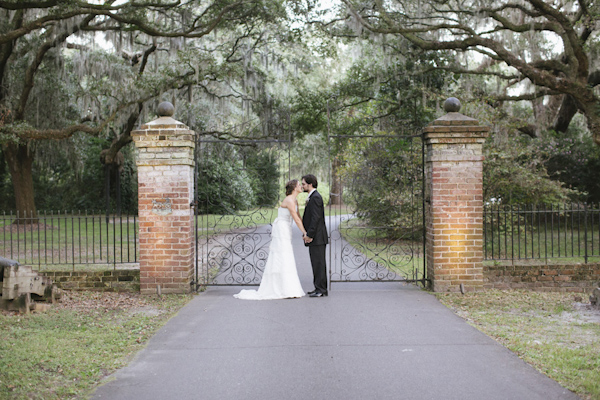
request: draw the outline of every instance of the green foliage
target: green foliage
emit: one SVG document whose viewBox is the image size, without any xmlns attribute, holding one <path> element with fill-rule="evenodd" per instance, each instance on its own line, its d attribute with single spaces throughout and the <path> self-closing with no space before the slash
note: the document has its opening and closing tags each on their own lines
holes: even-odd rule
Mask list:
<svg viewBox="0 0 600 400">
<path fill-rule="evenodd" d="M 330 87 L 302 88 L 295 100 L 293 128 L 298 131 L 297 137 L 312 141 L 318 135 L 344 136 L 401 135 L 410 135 L 433 119 L 437 101 L 436 94 L 442 91 L 450 78 L 446 72 L 432 70 L 433 63 L 441 67 L 445 62 L 444 55 L 416 51 L 400 46 L 397 41 L 391 41 L 385 52 L 379 44 L 369 47 L 365 41 L 359 51 L 363 56 L 351 65 L 342 77 Z M 367 223 L 384 229 L 390 238 L 419 236 L 422 228 L 420 213 L 422 209 L 421 179 L 422 175 L 421 146 L 410 141 L 375 139 L 330 139 L 321 149 L 327 146 L 330 153 L 325 155 L 337 167 L 332 170 L 332 180 L 341 183 L 335 190 L 343 190 L 343 201 L 351 204 L 357 214 Z M 308 158 L 312 156 L 311 152 L 306 152 Z"/>
<path fill-rule="evenodd" d="M 223 143 L 219 144 L 207 145 L 199 152 L 196 159 L 198 171 L 197 193 L 199 214 L 234 214 L 238 211 L 244 211 L 256 206 L 274 206 L 280 198 L 281 189 L 280 185 L 278 164 L 281 151 L 278 147 L 260 150 L 254 147 L 244 147 L 240 148 Z"/>
<path fill-rule="evenodd" d="M 353 64 L 344 75 L 342 79 L 330 88 L 313 88 L 301 87 L 294 101 L 294 109 L 293 128 L 299 132 L 300 137 L 305 134 L 326 133 L 341 135 L 363 134 L 375 131 L 401 132 L 424 126 L 433 119 L 437 98 L 431 94 L 444 90 L 448 77 L 446 73 L 430 69 L 431 63 L 443 64 L 444 57 L 433 53 L 421 52 L 411 55 L 415 58 L 406 58 L 400 54 L 395 54 L 389 62 L 383 62 L 378 58 L 379 54 L 370 54 Z"/>
<path fill-rule="evenodd" d="M 281 46 L 276 45 L 277 39 L 294 40 L 285 24 L 288 9 L 281 0 L 246 1 L 212 0 L 204 3 L 188 2 L 174 8 L 170 2 L 154 2 L 150 8 L 126 3 L 111 5 L 111 15 L 106 15 L 102 7 L 90 8 L 75 2 L 60 2 L 41 9 L 23 4 L 23 22 L 14 11 L 4 10 L 8 18 L 0 20 L 0 34 L 16 33 L 14 41 L 6 48 L 0 97 L 0 142 L 18 139 L 30 143 L 43 139 L 63 139 L 71 134 L 70 126 L 82 124 L 90 131 L 109 121 L 109 125 L 98 135 L 112 135 L 111 129 L 122 139 L 114 142 L 115 147 L 127 142 L 131 128 L 150 120 L 158 99 L 169 100 L 178 106 L 178 118 L 195 130 L 209 129 L 220 136 L 249 134 L 248 126 L 270 128 L 265 136 L 273 134 L 272 108 L 278 104 L 278 87 L 288 87 L 287 77 L 272 79 L 273 69 L 289 70 L 289 60 L 283 60 Z M 57 153 L 52 164 L 36 164 L 34 191 L 40 191 L 38 208 L 80 207 L 95 207 L 96 202 L 102 202 L 103 177 L 92 171 L 98 170 L 95 160 L 82 161 L 80 154 L 68 154 L 74 146 L 53 146 Z M 34 80 L 29 98 L 18 98 L 26 91 L 25 71 L 32 71 Z M 24 115 L 5 120 L 5 110 L 14 114 L 21 100 L 27 104 Z M 92 19 L 94 30 L 76 29 L 76 25 L 84 22 Z M 85 171 L 71 171 L 73 158 L 80 158 L 79 167 L 86 167 Z M 49 25 L 41 22 L 50 13 L 58 22 Z M 264 201 L 272 202 L 273 190 L 268 186 Z M 134 176 L 132 165 L 125 163 L 124 174 Z M 63 186 L 68 189 L 55 195 L 51 189 Z M 37 69 L 33 68 L 35 57 L 43 56 Z M 107 149 L 111 143 L 92 147 L 99 150 Z M 48 52 L 41 51 L 42 46 L 52 43 Z M 32 31 L 19 29 L 21 25 L 33 27 Z M 121 190 L 128 191 L 132 186 L 126 183 Z M 16 189 L 26 187 L 15 182 Z M 96 32 L 103 30 L 102 40 Z M 123 193 L 128 200 L 131 193 Z"/>
<path fill-rule="evenodd" d="M 249 209 L 254 202 L 254 193 L 250 184 L 250 180 L 240 161 L 229 159 L 205 158 L 197 161 L 199 174 L 197 191 L 198 207 L 198 211 L 203 214 L 233 214 L 238 210 L 242 211 Z"/>
<path fill-rule="evenodd" d="M 320 91 L 313 91 L 306 88 L 301 88 L 294 101 L 295 105 L 292 122 L 292 128 L 297 132 L 297 136 L 301 138 L 306 134 L 313 134 L 326 132 L 327 128 L 327 103 L 328 94 Z"/>
<path fill-rule="evenodd" d="M 292 144 L 291 159 L 291 167 L 290 174 L 291 178 L 299 179 L 304 175 L 310 173 L 317 177 L 319 184 L 318 188 L 320 193 L 324 196 L 325 192 L 323 189 L 325 183 L 329 177 L 329 148 L 327 140 L 323 135 L 313 134 L 308 134 L 301 139 L 296 141 Z"/>
<path fill-rule="evenodd" d="M 100 161 L 99 152 L 109 146 L 111 141 L 107 138 L 91 137 L 83 134 L 74 136 L 61 142 L 38 142 L 33 150 L 36 154 L 33 170 L 36 203 L 39 210 L 105 210 L 105 168 Z M 133 144 L 122 149 L 123 163 L 120 173 L 121 205 L 122 212 L 131 213 L 137 212 L 137 171 L 133 156 Z M 1 166 L 0 171 L 0 187 L 5 187 L 0 196 L 0 210 L 13 210 L 15 206 L 10 176 L 0 155 Z M 110 201 L 111 211 L 115 211 L 117 206 L 116 171 L 111 172 L 111 186 Z"/>
<path fill-rule="evenodd" d="M 484 146 L 485 157 L 483 166 L 484 202 L 494 198 L 505 204 L 561 203 L 577 195 L 575 191 L 565 188 L 561 182 L 550 179 L 544 161 L 543 155 L 537 147 L 536 143 L 527 138 L 509 138 L 498 136 L 488 140 Z"/>
<path fill-rule="evenodd" d="M 352 206 L 357 216 L 368 221 L 370 225 L 386 230 L 389 238 L 412 238 L 421 234 L 422 186 L 422 165 L 421 142 L 416 138 L 410 139 L 369 138 L 349 141 L 342 156 L 342 165 L 340 177 L 344 183 L 344 201 Z"/>
<path fill-rule="evenodd" d="M 278 148 L 260 152 L 253 151 L 246 155 L 245 160 L 245 164 L 248 176 L 251 182 L 251 186 L 255 192 L 255 205 L 261 207 L 275 206 L 280 198 L 281 191 L 278 179 L 279 173 L 277 163 L 277 159 L 279 155 Z"/>
<path fill-rule="evenodd" d="M 600 147 L 596 146 L 589 136 L 575 130 L 571 130 L 565 134 L 560 135 L 555 134 L 540 141 L 538 145 L 544 157 L 549 176 L 554 180 L 562 182 L 568 187 L 582 193 L 578 199 L 596 203 L 600 203 L 600 182 L 598 175 L 600 168 Z"/>
</svg>

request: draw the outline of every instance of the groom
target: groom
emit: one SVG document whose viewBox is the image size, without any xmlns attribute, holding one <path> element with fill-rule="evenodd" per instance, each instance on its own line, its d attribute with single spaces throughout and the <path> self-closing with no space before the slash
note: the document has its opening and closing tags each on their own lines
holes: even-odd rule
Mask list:
<svg viewBox="0 0 600 400">
<path fill-rule="evenodd" d="M 328 295 L 327 286 L 326 259 L 326 246 L 328 243 L 328 236 L 325 223 L 324 209 L 324 205 L 322 197 L 316 189 L 318 185 L 317 178 L 313 175 L 309 174 L 302 177 L 302 187 L 303 191 L 309 193 L 303 216 L 303 225 L 306 229 L 306 233 L 303 238 L 306 246 L 308 247 L 313 271 L 315 289 L 307 294 L 311 297 L 322 297 Z"/>
</svg>

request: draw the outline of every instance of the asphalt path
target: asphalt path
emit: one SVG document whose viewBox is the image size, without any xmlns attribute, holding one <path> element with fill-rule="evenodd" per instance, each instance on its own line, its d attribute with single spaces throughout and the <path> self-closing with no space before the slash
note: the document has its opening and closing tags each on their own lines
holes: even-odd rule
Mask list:
<svg viewBox="0 0 600 400">
<path fill-rule="evenodd" d="M 93 399 L 249 399 L 255 400 L 356 399 L 487 399 L 525 399 L 529 400 L 578 399 L 575 395 L 522 361 L 510 351 L 469 325 L 444 306 L 431 294 L 412 285 L 395 282 L 391 283 L 333 283 L 328 297 L 262 301 L 237 300 L 233 296 L 241 287 L 212 287 L 197 296 L 161 329 L 127 366 L 110 376 L 92 395 Z M 295 229 L 294 253 L 304 291 L 313 290 L 308 250 L 304 247 L 299 233 Z"/>
</svg>

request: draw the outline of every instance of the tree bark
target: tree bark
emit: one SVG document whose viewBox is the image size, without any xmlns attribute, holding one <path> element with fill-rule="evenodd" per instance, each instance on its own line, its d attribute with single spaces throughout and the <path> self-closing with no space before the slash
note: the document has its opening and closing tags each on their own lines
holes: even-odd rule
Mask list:
<svg viewBox="0 0 600 400">
<path fill-rule="evenodd" d="M 333 206 L 334 205 L 343 205 L 342 197 L 343 193 L 343 188 L 338 172 L 340 165 L 340 163 L 337 157 L 335 157 L 332 162 L 331 171 L 332 176 L 331 191 L 330 189 L 331 197 L 330 195 L 329 205 Z"/>
<path fill-rule="evenodd" d="M 11 143 L 3 145 L 3 150 L 6 161 L 9 168 L 15 194 L 17 218 L 15 222 L 21 224 L 34 223 L 38 223 L 37 212 L 34 199 L 34 190 L 32 174 L 33 160 L 33 155 L 26 144 L 18 144 Z"/>
<path fill-rule="evenodd" d="M 592 137 L 596 145 L 600 146 L 600 115 L 597 110 L 598 105 L 597 101 L 592 103 L 582 105 L 583 110 L 587 118 L 587 125 L 592 134 Z"/>
<path fill-rule="evenodd" d="M 553 129 L 558 132 L 566 132 L 573 118 L 577 112 L 578 108 L 576 103 L 572 96 L 568 95 L 564 95 L 560 108 L 553 125 Z"/>
</svg>

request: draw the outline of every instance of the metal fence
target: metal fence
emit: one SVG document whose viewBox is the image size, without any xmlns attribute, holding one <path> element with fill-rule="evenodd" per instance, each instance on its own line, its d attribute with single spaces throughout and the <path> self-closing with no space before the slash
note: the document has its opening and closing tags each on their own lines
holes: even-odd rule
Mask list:
<svg viewBox="0 0 600 400">
<path fill-rule="evenodd" d="M 74 269 L 78 266 L 109 266 L 114 267 L 138 263 L 138 224 L 136 215 L 108 215 L 100 213 L 83 211 L 49 211 L 45 212 L 20 214 L 3 212 L 0 216 L 0 255 L 15 260 L 24 265 L 37 266 L 41 269 L 48 266 L 68 266 Z"/>
<path fill-rule="evenodd" d="M 555 205 L 503 205 L 493 204 L 484 206 L 484 260 L 536 260 L 569 259 L 574 262 L 587 262 L 600 260 L 600 209 L 598 205 L 581 203 Z"/>
</svg>

